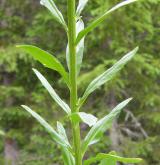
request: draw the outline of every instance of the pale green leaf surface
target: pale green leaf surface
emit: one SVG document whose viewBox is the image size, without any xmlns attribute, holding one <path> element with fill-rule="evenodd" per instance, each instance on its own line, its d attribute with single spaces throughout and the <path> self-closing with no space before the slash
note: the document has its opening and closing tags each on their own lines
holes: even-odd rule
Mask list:
<svg viewBox="0 0 160 165">
<path fill-rule="evenodd" d="M 89 0 L 79 0 L 78 6 L 76 11 L 76 15 L 79 16 L 80 16 L 80 15 L 82 11 L 86 5 L 88 1 Z"/>
<path fill-rule="evenodd" d="M 79 106 L 81 106 L 88 96 L 95 90 L 105 83 L 112 79 L 117 73 L 117 72 L 121 70 L 127 62 L 131 60 L 138 50 L 138 47 L 136 47 L 136 48 L 121 58 L 119 61 L 106 71 L 96 78 L 89 84 L 82 97 L 80 100 Z"/>
<path fill-rule="evenodd" d="M 41 82 L 43 86 L 44 86 L 51 96 L 63 110 L 68 114 L 72 113 L 71 112 L 71 111 L 68 105 L 62 100 L 61 99 L 57 94 L 55 91 L 45 78 L 40 72 L 35 69 L 33 69 L 34 72 L 38 78 Z"/>
<path fill-rule="evenodd" d="M 86 112 L 75 112 L 77 113 L 72 113 L 70 116 L 73 122 L 75 123 L 79 122 L 83 122 L 89 126 L 90 127 L 96 124 L 97 120 L 98 120 L 94 115 L 85 113 Z"/>
<path fill-rule="evenodd" d="M 37 60 L 46 67 L 52 69 L 52 70 L 56 70 L 62 77 L 68 86 L 69 84 L 69 78 L 68 74 L 65 70 L 61 63 L 59 62 L 57 58 L 54 57 L 54 56 L 47 52 L 35 46 L 29 45 L 18 45 L 17 47 L 21 48 L 22 49 L 26 52 L 30 54 L 35 60 Z"/>
<path fill-rule="evenodd" d="M 76 40 L 76 44 L 78 44 L 83 37 L 87 35 L 87 33 L 88 33 L 98 26 L 99 24 L 105 20 L 108 15 L 109 14 L 118 9 L 124 6 L 132 3 L 138 0 L 126 0 L 118 4 L 109 10 L 104 13 L 104 14 L 99 17 L 94 21 L 87 27 L 79 33 Z"/>
<path fill-rule="evenodd" d="M 44 6 L 51 12 L 55 19 L 57 21 L 63 25 L 66 30 L 67 28 L 67 27 L 64 19 L 62 14 L 59 10 L 55 4 L 53 0 L 41 0 L 40 3 L 40 4 Z"/>
<path fill-rule="evenodd" d="M 110 113 L 98 121 L 90 130 L 86 136 L 83 142 L 82 147 L 82 151 L 84 154 L 91 141 L 93 141 L 97 135 L 98 134 L 105 131 L 106 130 L 110 127 L 114 119 L 118 116 L 121 111 L 131 100 L 131 98 L 130 98 L 126 100 L 117 105 Z"/>
<path fill-rule="evenodd" d="M 51 125 L 48 124 L 42 117 L 32 110 L 27 106 L 26 105 L 22 105 L 23 108 L 28 112 L 42 125 L 51 135 L 54 140 L 63 147 L 67 147 L 68 148 L 70 146 L 68 142 L 61 137 L 51 126 Z"/>
<path fill-rule="evenodd" d="M 79 112 L 78 114 L 82 121 L 88 125 L 90 126 L 88 127 L 94 126 L 96 123 L 98 119 L 93 115 L 92 114 L 88 114 L 84 112 Z"/>
<path fill-rule="evenodd" d="M 61 123 L 59 122 L 57 122 L 57 129 L 59 134 L 63 137 L 65 141 L 68 141 L 67 135 L 65 129 Z"/>
</svg>

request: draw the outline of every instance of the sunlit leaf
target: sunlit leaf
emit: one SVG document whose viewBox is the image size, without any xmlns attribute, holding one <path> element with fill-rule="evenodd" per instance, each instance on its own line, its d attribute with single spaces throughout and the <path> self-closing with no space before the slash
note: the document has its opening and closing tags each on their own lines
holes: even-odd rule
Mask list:
<svg viewBox="0 0 160 165">
<path fill-rule="evenodd" d="M 76 15 L 79 16 L 80 16 L 80 15 L 82 11 L 86 5 L 88 1 L 89 0 L 79 0 L 78 6 L 76 11 Z"/>
<path fill-rule="evenodd" d="M 98 165 L 107 165 L 105 164 L 112 165 L 116 165 L 117 162 L 124 163 L 138 163 L 142 162 L 142 159 L 138 158 L 126 158 L 118 156 L 114 154 L 109 154 L 111 153 L 107 154 L 101 153 L 96 156 L 96 157 L 88 159 L 89 160 L 84 161 L 84 165 L 90 165 L 91 163 L 100 162 L 98 161 L 102 162 Z"/>
<path fill-rule="evenodd" d="M 40 4 L 44 6 L 51 12 L 55 19 L 57 21 L 63 25 L 66 30 L 67 28 L 67 27 L 64 19 L 62 14 L 58 9 L 53 0 L 41 0 L 40 3 Z"/>
<path fill-rule="evenodd" d="M 130 98 L 126 100 L 117 105 L 110 113 L 98 121 L 90 130 L 86 136 L 82 145 L 82 151 L 84 154 L 91 141 L 95 140 L 96 136 L 100 133 L 105 131 L 109 128 L 110 128 L 111 125 L 114 119 L 118 116 L 121 111 L 131 100 L 131 98 Z"/>
<path fill-rule="evenodd" d="M 60 136 L 51 126 L 51 125 L 48 124 L 42 117 L 32 110 L 27 106 L 26 105 L 22 105 L 23 108 L 28 112 L 42 125 L 51 135 L 54 140 L 63 147 L 68 147 L 66 148 L 70 147 L 69 143 Z"/>
<path fill-rule="evenodd" d="M 47 52 L 35 46 L 29 45 L 18 45 L 17 47 L 21 48 L 22 49 L 26 52 L 30 54 L 35 60 L 37 60 L 46 67 L 52 69 L 52 70 L 56 70 L 62 77 L 68 86 L 69 86 L 69 78 L 68 74 L 65 70 L 61 63 L 59 62 L 57 58 L 54 57 L 54 56 Z"/>
<path fill-rule="evenodd" d="M 101 86 L 105 83 L 112 79 L 117 73 L 118 71 L 122 69 L 127 62 L 131 60 L 136 53 L 138 49 L 138 47 L 136 47 L 136 48 L 121 58 L 119 61 L 106 71 L 92 81 L 88 86 L 84 93 L 82 98 L 80 99 L 79 106 L 81 106 L 88 96 L 95 90 Z"/>
<path fill-rule="evenodd" d="M 61 99 L 57 94 L 55 91 L 45 78 L 40 72 L 35 69 L 33 69 L 34 72 L 38 78 L 41 82 L 42 84 L 50 94 L 51 96 L 67 114 L 70 114 L 71 112 L 71 111 L 68 105 L 62 100 Z"/>
<path fill-rule="evenodd" d="M 85 113 L 86 112 L 76 112 L 78 113 L 73 113 L 72 112 L 71 117 L 74 122 L 80 122 L 81 121 L 88 125 L 90 127 L 96 124 L 97 120 L 98 120 L 94 115 Z"/>
<path fill-rule="evenodd" d="M 123 6 L 127 5 L 136 1 L 138 0 L 126 0 L 118 4 L 109 10 L 104 13 L 104 14 L 99 17 L 94 21 L 87 27 L 79 33 L 76 40 L 76 44 L 78 44 L 81 39 L 85 36 L 91 31 L 95 28 L 102 22 L 105 20 L 108 15 L 109 14 L 118 9 L 122 7 Z"/>
</svg>

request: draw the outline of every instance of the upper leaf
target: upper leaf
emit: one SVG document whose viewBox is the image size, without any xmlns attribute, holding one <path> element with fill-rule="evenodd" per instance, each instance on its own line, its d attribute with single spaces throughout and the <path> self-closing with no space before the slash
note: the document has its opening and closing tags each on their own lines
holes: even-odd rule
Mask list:
<svg viewBox="0 0 160 165">
<path fill-rule="evenodd" d="M 107 164 L 112 165 L 116 165 L 117 162 L 124 163 L 138 163 L 142 162 L 142 159 L 140 158 L 126 158 L 118 156 L 114 154 L 108 153 L 110 154 L 107 154 L 101 153 L 96 156 L 96 157 L 88 159 L 89 160 L 84 161 L 84 165 L 91 165 L 89 164 L 94 163 L 98 161 L 99 163 L 99 161 L 102 162 L 98 165 L 105 165 Z"/>
<path fill-rule="evenodd" d="M 76 49 L 76 66 L 77 76 L 78 74 L 79 73 L 82 62 L 84 49 L 84 38 L 82 38 L 80 42 L 77 44 Z M 77 23 L 76 24 L 76 35 L 78 35 L 80 31 L 84 29 L 84 24 L 82 20 L 83 19 L 79 19 Z M 69 48 L 67 44 L 66 53 L 66 57 L 68 69 L 70 70 L 70 61 Z"/>
<path fill-rule="evenodd" d="M 80 16 L 80 15 L 82 11 L 86 5 L 88 1 L 89 0 L 79 0 L 79 3 L 76 11 L 76 15 L 79 16 Z"/>
<path fill-rule="evenodd" d="M 47 52 L 35 46 L 29 45 L 18 45 L 17 47 L 21 48 L 28 53 L 32 55 L 35 60 L 37 60 L 46 67 L 57 71 L 62 77 L 68 86 L 69 86 L 69 78 L 68 74 L 65 70 L 61 63 L 59 62 L 57 58 L 54 57 L 54 56 Z"/>
<path fill-rule="evenodd" d="M 35 112 L 31 110 L 28 106 L 24 105 L 21 106 L 27 111 L 36 119 L 37 119 L 38 122 L 49 132 L 54 140 L 63 147 L 68 147 L 66 148 L 70 147 L 69 143 L 60 136 L 51 126 L 52 125 L 50 125 L 39 115 Z"/>
<path fill-rule="evenodd" d="M 76 40 L 76 44 L 78 44 L 81 39 L 91 31 L 95 28 L 102 22 L 106 19 L 107 15 L 118 9 L 123 6 L 127 5 L 136 1 L 138 0 L 126 0 L 118 4 L 109 10 L 104 13 L 104 14 L 99 17 L 94 21 L 87 27 L 79 33 Z"/>
<path fill-rule="evenodd" d="M 70 115 L 71 111 L 68 105 L 62 100 L 61 99 L 57 94 L 55 91 L 45 78 L 40 72 L 35 69 L 33 69 L 34 72 L 41 82 L 44 87 L 45 87 L 52 97 L 59 105 L 68 115 L 69 113 Z"/>
<path fill-rule="evenodd" d="M 121 111 L 131 100 L 131 98 L 130 98 L 126 100 L 117 105 L 110 113 L 98 121 L 90 130 L 86 136 L 82 145 L 82 153 L 86 153 L 85 152 L 91 141 L 93 141 L 99 133 L 103 132 L 111 126 L 111 124 L 113 121 L 118 115 Z"/>
<path fill-rule="evenodd" d="M 76 60 L 77 72 L 77 76 L 79 74 L 83 58 L 84 48 L 84 36 L 78 44 L 77 43 L 76 52 L 76 58 L 77 56 Z M 84 21 L 83 23 L 82 19 L 78 19 L 80 20 L 76 23 L 76 31 L 78 37 L 79 32 L 84 29 Z"/>
<path fill-rule="evenodd" d="M 66 30 L 67 28 L 67 27 L 64 19 L 62 14 L 58 9 L 53 0 L 41 0 L 40 3 L 42 5 L 46 7 L 52 14 L 56 20 L 57 21 L 63 25 Z"/>
<path fill-rule="evenodd" d="M 89 95 L 95 90 L 105 83 L 113 78 L 119 70 L 121 70 L 126 63 L 133 58 L 133 57 L 136 53 L 138 49 L 138 47 L 136 47 L 136 48 L 121 58 L 119 61 L 106 71 L 92 81 L 88 86 L 85 92 L 84 93 L 82 98 L 80 99 L 79 106 L 81 106 L 88 96 Z"/>
</svg>

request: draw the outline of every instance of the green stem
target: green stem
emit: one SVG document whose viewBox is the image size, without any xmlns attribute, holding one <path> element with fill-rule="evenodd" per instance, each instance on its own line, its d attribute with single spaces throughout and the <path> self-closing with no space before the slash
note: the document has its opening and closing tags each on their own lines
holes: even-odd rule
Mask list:
<svg viewBox="0 0 160 165">
<path fill-rule="evenodd" d="M 73 113 L 77 112 L 78 111 L 77 106 L 77 82 L 76 65 L 76 47 L 75 43 L 76 39 L 76 24 L 75 7 L 75 0 L 68 0 L 68 35 L 69 49 L 70 55 L 69 53 L 70 63 L 70 85 L 71 83 L 70 92 L 70 104 L 72 112 Z M 76 123 L 72 122 L 73 141 L 75 155 L 75 159 L 76 165 L 82 165 L 81 145 L 80 128 L 79 123 Z"/>
</svg>

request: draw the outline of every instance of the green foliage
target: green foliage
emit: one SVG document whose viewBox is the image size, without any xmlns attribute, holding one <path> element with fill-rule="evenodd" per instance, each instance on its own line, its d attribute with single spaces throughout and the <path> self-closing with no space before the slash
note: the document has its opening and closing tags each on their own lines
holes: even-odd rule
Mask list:
<svg viewBox="0 0 160 165">
<path fill-rule="evenodd" d="M 135 114 L 150 137 L 146 139 L 140 138 L 131 138 L 125 134 L 119 147 L 121 155 L 132 157 L 143 157 L 145 161 L 142 164 L 146 165 L 151 164 L 160 165 L 159 156 L 159 116 L 160 98 L 159 92 L 160 88 L 159 83 L 160 70 L 159 59 L 159 14 L 159 0 L 141 0 L 141 1 L 123 8 L 107 17 L 107 20 L 99 25 L 92 33 L 88 33 L 88 37 L 85 40 L 87 47 L 85 47 L 84 52 L 86 54 L 84 62 L 81 67 L 82 74 L 78 77 L 78 91 L 82 94 L 88 84 L 98 75 L 104 72 L 114 64 L 121 57 L 119 56 L 138 45 L 140 46 L 140 50 L 131 62 L 112 80 L 105 84 L 88 98 L 87 103 L 83 109 L 87 109 L 87 114 L 92 113 L 99 118 L 109 112 L 110 94 L 114 89 L 115 98 L 117 102 L 127 97 L 133 96 L 134 100 L 127 107 Z M 29 104 L 52 125 L 56 124 L 53 118 L 61 121 L 66 128 L 68 128 L 68 124 L 64 124 L 69 118 L 61 118 L 61 113 L 56 103 L 54 104 L 46 92 L 31 72 L 31 67 L 36 67 L 51 83 L 54 78 L 54 83 L 50 84 L 62 89 L 57 93 L 67 100 L 69 94 L 62 82 L 57 73 L 44 68 L 24 53 L 13 46 L 22 43 L 31 43 L 40 47 L 54 55 L 63 64 L 66 62 L 64 56 L 67 38 L 62 30 L 61 25 L 53 21 L 53 15 L 49 15 L 47 11 L 39 6 L 39 2 L 24 0 L 22 4 L 21 1 L 8 0 L 1 4 L 0 12 L 1 22 L 1 28 L 0 35 L 1 39 L 0 46 L 0 83 L 1 87 L 0 104 L 0 118 L 1 130 L 4 130 L 7 136 L 11 137 L 17 141 L 20 151 L 20 158 L 19 164 L 43 165 L 44 164 L 62 164 L 62 156 L 60 153 L 61 148 L 59 148 L 52 142 L 43 129 L 32 118 L 19 108 L 19 104 Z M 87 21 L 92 22 L 93 18 L 99 17 L 99 15 L 121 1 L 117 0 L 111 1 L 101 0 L 95 0 L 91 1 L 82 1 L 79 4 L 80 13 L 86 5 L 83 16 L 85 25 Z M 85 157 L 88 158 L 100 151 L 105 153 L 109 152 L 111 143 L 108 136 L 104 136 L 100 142 L 91 147 Z M 66 19 L 66 0 L 61 1 L 55 0 L 56 3 Z M 4 164 L 4 142 L 1 137 L 0 142 L 0 164 Z M 9 85 L 4 84 L 4 80 L 6 73 L 12 79 Z M 118 121 L 120 128 L 123 125 L 125 113 L 122 113 Z M 82 138 L 88 129 L 82 123 Z M 13 104 L 8 107 L 6 105 L 6 100 L 10 100 L 14 100 Z M 71 139 L 70 130 L 66 129 L 68 137 Z M 77 21 L 79 16 L 77 11 Z M 110 129 L 104 134 L 108 134 Z"/>
<path fill-rule="evenodd" d="M 137 47 L 126 55 L 112 67 L 108 70 L 99 76 L 91 82 L 85 92 L 83 97 L 77 103 L 77 74 L 80 70 L 81 63 L 82 63 L 84 44 L 84 37 L 87 33 L 95 28 L 100 23 L 104 20 L 107 14 L 127 4 L 134 2 L 136 0 L 129 0 L 124 2 L 117 5 L 107 12 L 88 27 L 89 30 L 84 30 L 84 24 L 81 20 L 76 23 L 75 16 L 75 1 L 68 1 L 68 32 L 67 34 L 69 43 L 68 44 L 66 54 L 66 58 L 69 70 L 70 94 L 70 109 L 68 105 L 62 101 L 45 78 L 43 77 L 41 73 L 34 69 L 33 70 L 43 85 L 45 87 L 52 97 L 60 106 L 63 110 L 72 116 L 70 121 L 72 126 L 73 132 L 73 139 L 74 145 L 71 147 L 68 141 L 65 131 L 63 127 L 59 122 L 57 126 L 59 134 L 39 115 L 28 107 L 24 105 L 21 106 L 27 111 L 35 118 L 39 121 L 42 126 L 50 133 L 55 141 L 60 145 L 62 149 L 63 157 L 65 164 L 71 165 L 74 164 L 78 165 L 82 165 L 83 157 L 89 145 L 93 143 L 96 139 L 95 138 L 99 133 L 103 133 L 107 128 L 109 128 L 115 117 L 119 114 L 121 109 L 125 107 L 131 99 L 128 99 L 118 105 L 106 116 L 97 122 L 96 121 L 97 119 L 92 115 L 81 112 L 79 112 L 81 106 L 87 97 L 87 96 L 106 82 L 112 79 L 117 72 L 134 56 L 138 49 Z M 43 51 L 36 47 L 30 46 L 19 46 L 30 52 L 33 56 L 33 57 L 39 60 L 40 62 L 48 67 L 60 72 L 64 79 L 65 76 L 62 73 L 63 66 L 54 58 L 50 54 Z M 56 19 L 63 25 L 65 25 L 63 17 L 56 6 L 53 1 L 44 0 L 40 3 L 46 6 L 52 13 Z M 81 121 L 73 119 L 73 113 L 78 112 L 77 114 L 82 121 L 93 127 L 91 129 L 85 138 L 83 143 L 81 145 L 81 139 L 79 123 Z M 117 159 L 114 159 L 114 156 L 109 155 L 109 159 L 114 160 L 115 165 L 117 160 L 124 162 L 138 163 L 142 159 L 126 159 L 121 158 Z M 82 5 L 81 9 L 77 9 L 80 13 L 83 8 L 86 4 L 78 4 Z M 103 163 L 106 162 L 106 157 L 100 157 Z M 74 42 L 77 35 L 76 43 Z M 80 3 L 84 3 L 81 0 Z M 91 121 L 92 125 L 89 124 Z M 64 74 L 66 72 L 63 70 Z M 81 35 L 81 37 L 78 36 Z"/>
</svg>

